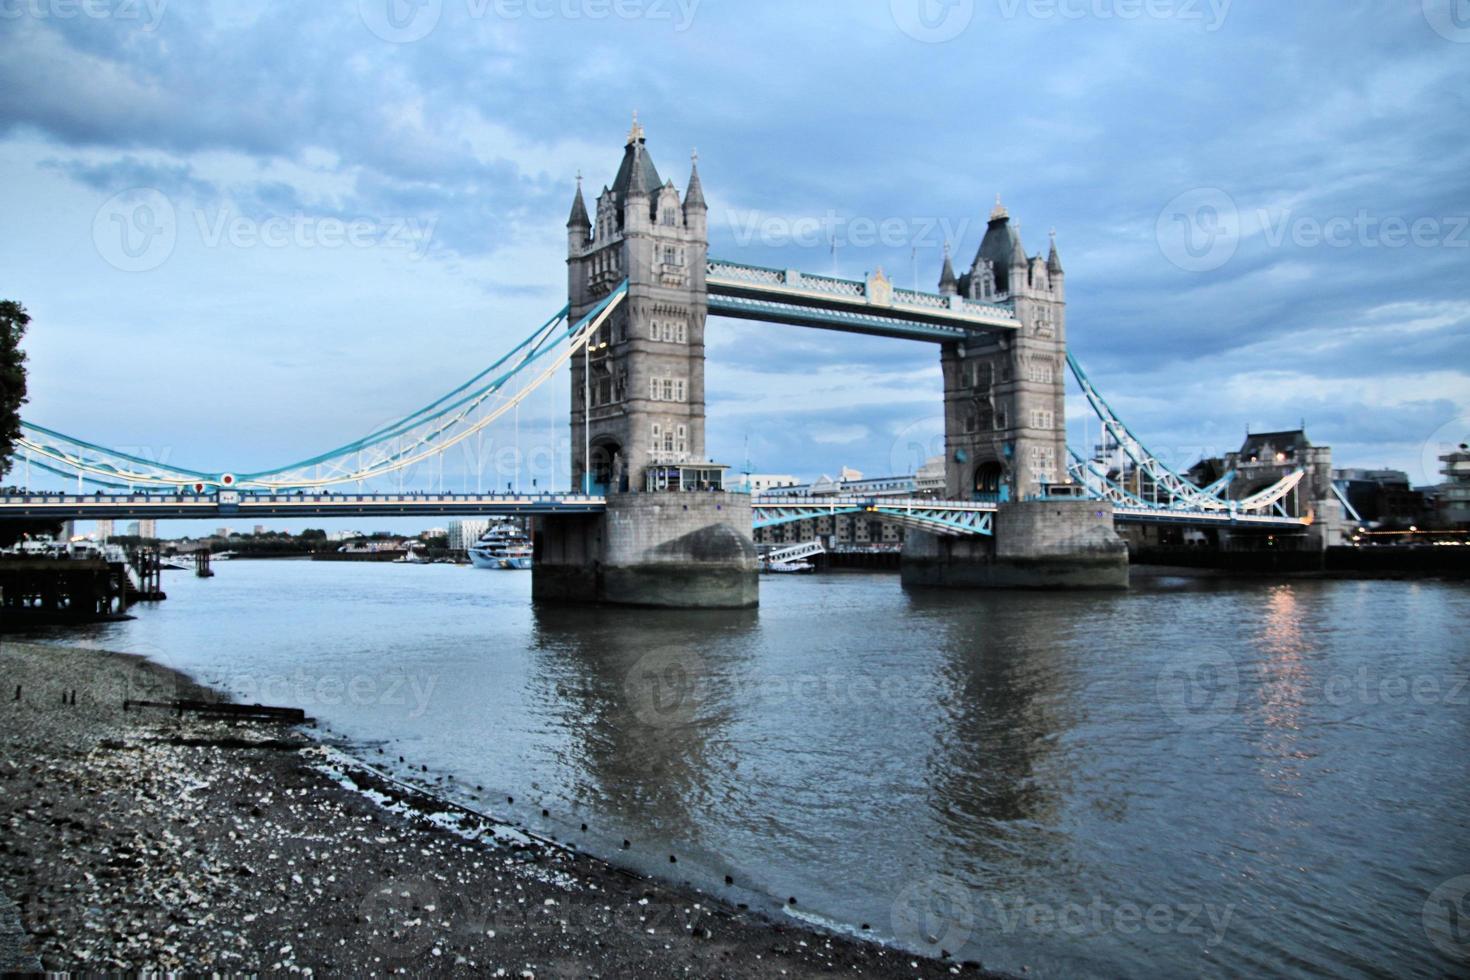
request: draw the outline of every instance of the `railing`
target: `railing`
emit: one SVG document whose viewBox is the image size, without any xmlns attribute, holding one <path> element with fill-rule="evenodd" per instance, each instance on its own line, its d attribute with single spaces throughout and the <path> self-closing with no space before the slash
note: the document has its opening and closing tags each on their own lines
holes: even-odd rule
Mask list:
<svg viewBox="0 0 1470 980">
<path fill-rule="evenodd" d="M 850 301 L 864 301 L 873 306 L 898 310 L 923 311 L 930 314 L 945 313 L 964 318 L 983 318 L 1013 323 L 1018 322 L 1015 312 L 1003 306 L 949 295 L 894 288 L 886 300 L 873 295 L 867 282 L 804 273 L 794 270 L 781 270 L 710 258 L 707 263 L 707 277 L 717 285 L 722 283 L 747 284 L 756 287 L 798 292 Z"/>
</svg>

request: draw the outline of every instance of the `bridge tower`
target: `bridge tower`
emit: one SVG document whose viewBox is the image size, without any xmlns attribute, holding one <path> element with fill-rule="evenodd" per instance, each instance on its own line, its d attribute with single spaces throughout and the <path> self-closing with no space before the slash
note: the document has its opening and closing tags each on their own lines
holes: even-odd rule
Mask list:
<svg viewBox="0 0 1470 980">
<path fill-rule="evenodd" d="M 607 513 L 590 517 L 560 517 L 543 521 L 536 534 L 533 592 L 536 599 L 677 608 L 750 608 L 758 603 L 758 588 L 750 496 L 723 492 L 725 467 L 705 459 L 705 330 L 707 314 L 707 210 L 696 155 L 685 195 L 659 176 L 636 113 L 614 183 L 602 189 L 590 214 L 579 182 L 568 223 L 568 288 L 571 320 L 578 321 L 626 279 L 628 295 L 594 336 L 587 353 L 575 355 L 570 365 L 573 490 L 607 496 Z"/>
<path fill-rule="evenodd" d="M 594 222 L 586 206 L 579 182 L 568 225 L 568 270 L 571 317 L 575 323 L 624 279 L 628 280 L 628 298 L 598 333 L 589 356 L 573 359 L 571 395 L 573 487 L 594 492 L 642 490 L 649 465 L 704 460 L 705 452 L 704 334 L 708 308 L 705 280 L 708 245 L 707 212 L 696 157 L 683 201 L 671 180 L 664 183 L 647 148 L 645 133 L 635 116 L 616 178 L 596 199 Z"/>
<path fill-rule="evenodd" d="M 1065 275 L 1053 233 L 1049 255 L 1028 257 L 1008 211 L 998 197 L 981 244 L 969 271 L 958 277 L 947 254 L 939 283 L 941 293 L 1012 308 L 1020 324 L 1014 333 L 980 335 L 976 340 L 945 344 L 941 352 L 945 405 L 946 488 L 949 499 L 999 502 L 992 540 L 951 538 L 921 533 L 911 535 L 905 545 L 902 576 L 908 584 L 955 587 L 1126 588 L 1128 578 L 1126 546 L 1113 529 L 1111 505 L 1070 498 L 1066 482 L 1067 464 L 1065 397 L 1067 334 Z"/>
<path fill-rule="evenodd" d="M 1012 335 L 991 334 L 976 342 L 947 344 L 941 354 L 945 393 L 947 495 L 954 500 L 991 499 L 1003 502 L 1039 497 L 1045 486 L 1063 481 L 1066 471 L 1065 379 L 1066 367 L 1066 310 L 1065 277 L 1054 236 L 1049 257 L 1026 257 L 1019 230 L 998 198 L 983 241 L 968 272 L 957 278 L 947 257 L 940 285 L 941 292 L 1012 307 L 1022 326 Z"/>
</svg>

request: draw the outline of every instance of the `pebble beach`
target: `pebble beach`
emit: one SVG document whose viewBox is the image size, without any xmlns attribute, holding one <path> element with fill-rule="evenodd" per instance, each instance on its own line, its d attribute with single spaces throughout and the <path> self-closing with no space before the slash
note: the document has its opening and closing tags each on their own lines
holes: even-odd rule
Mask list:
<svg viewBox="0 0 1470 980">
<path fill-rule="evenodd" d="M 134 655 L 5 642 L 0 647 L 0 970 L 362 974 L 455 974 L 501 976 L 789 977 L 842 975 L 884 977 L 991 976 L 979 964 L 921 958 L 893 948 L 764 918 L 679 885 L 644 878 L 397 782 L 300 726 L 219 718 L 128 703 L 220 700 L 216 694 Z"/>
</svg>

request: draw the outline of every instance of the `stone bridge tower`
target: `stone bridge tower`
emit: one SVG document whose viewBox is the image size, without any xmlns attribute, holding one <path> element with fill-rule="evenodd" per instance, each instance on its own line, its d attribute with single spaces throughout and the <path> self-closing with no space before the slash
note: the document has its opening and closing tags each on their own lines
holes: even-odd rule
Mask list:
<svg viewBox="0 0 1470 980">
<path fill-rule="evenodd" d="M 696 160 L 683 201 L 672 181 L 664 182 L 647 150 L 645 132 L 635 116 L 616 178 L 596 199 L 595 218 L 589 213 L 579 184 L 568 224 L 569 302 L 574 323 L 626 278 L 629 283 L 628 297 L 596 336 L 590 356 L 576 355 L 571 364 L 572 487 L 580 491 L 588 474 L 593 493 L 643 490 L 644 472 L 650 464 L 696 462 L 705 458 L 704 336 L 708 306 L 705 282 L 708 243 L 707 211 Z M 586 458 L 589 425 L 591 458 Z"/>
<path fill-rule="evenodd" d="M 1065 397 L 1066 345 L 1065 277 L 1054 239 L 1048 257 L 1028 257 L 1005 208 L 998 199 L 979 250 L 967 274 L 957 277 L 947 255 L 941 277 L 940 292 L 1013 309 L 1020 326 L 1012 333 L 945 345 L 941 354 L 945 392 L 947 496 L 954 500 L 981 500 L 999 502 L 992 538 L 978 540 L 913 532 L 905 541 L 902 566 L 903 581 L 910 585 L 970 588 L 1127 588 L 1128 550 L 1113 528 L 1112 505 L 1047 491 L 1049 486 L 1067 482 Z"/>
<path fill-rule="evenodd" d="M 1038 496 L 1045 485 L 1065 481 L 1067 470 L 1065 416 L 1066 332 L 1065 277 L 1053 235 L 1049 257 L 1026 257 L 1019 231 L 998 199 L 981 246 L 968 272 L 958 278 L 947 256 L 939 286 L 942 293 L 1013 307 L 1021 327 L 1011 336 L 992 335 L 977 342 L 945 345 L 941 355 L 945 393 L 947 495 L 953 500 L 988 499 L 1015 501 Z"/>
<path fill-rule="evenodd" d="M 753 543 L 751 497 L 722 492 L 724 467 L 706 461 L 704 359 L 707 312 L 707 211 L 696 160 L 684 198 L 658 174 L 636 114 L 617 176 L 599 195 L 590 214 L 579 184 L 568 223 L 568 269 L 570 316 L 579 321 L 626 278 L 628 297 L 598 331 L 588 354 L 577 353 L 571 361 L 572 486 L 606 498 L 604 513 L 547 517 L 537 522 L 531 594 L 536 600 L 674 608 L 750 608 L 758 605 L 758 564 Z"/>
</svg>

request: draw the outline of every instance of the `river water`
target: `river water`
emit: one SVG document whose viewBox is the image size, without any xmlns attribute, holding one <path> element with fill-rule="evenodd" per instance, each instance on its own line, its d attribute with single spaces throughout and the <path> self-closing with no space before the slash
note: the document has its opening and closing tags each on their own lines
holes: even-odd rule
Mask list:
<svg viewBox="0 0 1470 980">
<path fill-rule="evenodd" d="M 302 706 L 357 751 L 474 806 L 645 871 L 690 881 L 730 900 L 958 958 L 1041 977 L 1265 974 L 1297 977 L 1465 975 L 1470 962 L 1470 716 L 1470 588 L 1433 582 L 1208 583 L 1160 578 L 1118 595 L 905 592 L 892 574 L 766 578 L 759 611 L 695 613 L 533 607 L 529 575 L 452 567 L 241 561 L 218 564 L 214 580 L 167 574 L 169 602 L 85 634 L 97 646 L 141 652 L 251 701 Z"/>
</svg>

